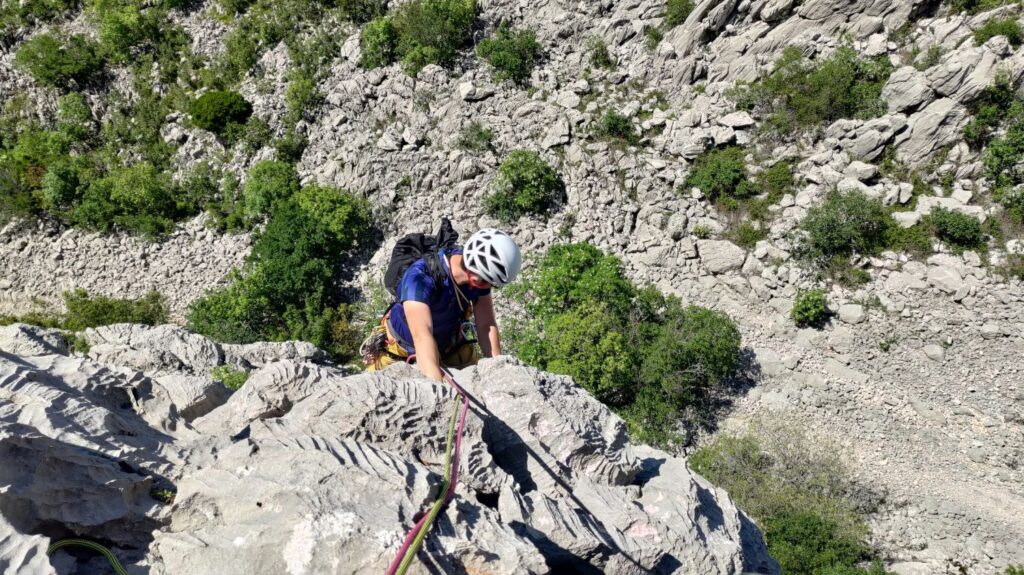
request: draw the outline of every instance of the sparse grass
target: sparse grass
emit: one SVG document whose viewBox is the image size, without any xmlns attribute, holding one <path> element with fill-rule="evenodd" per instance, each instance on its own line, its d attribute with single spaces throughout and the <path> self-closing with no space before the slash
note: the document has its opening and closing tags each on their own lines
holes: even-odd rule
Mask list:
<svg viewBox="0 0 1024 575">
<path fill-rule="evenodd" d="M 772 73 L 754 84 L 740 85 L 732 94 L 739 108 L 753 111 L 766 117 L 760 129 L 776 135 L 789 136 L 817 128 L 843 118 L 870 118 L 883 114 L 886 108 L 879 95 L 893 68 L 886 57 L 862 58 L 849 46 L 842 46 L 830 56 L 816 61 L 810 61 L 796 48 L 787 48 L 776 63 Z"/>
<path fill-rule="evenodd" d="M 493 149 L 493 132 L 477 121 L 473 121 L 463 127 L 460 131 L 456 144 L 458 148 L 471 152 L 482 153 Z"/>
<path fill-rule="evenodd" d="M 665 23 L 668 28 L 673 28 L 683 23 L 694 9 L 694 4 L 693 0 L 667 0 L 666 5 Z"/>
<path fill-rule="evenodd" d="M 610 70 L 616 68 L 616 62 L 612 57 L 605 43 L 601 38 L 594 36 L 587 41 L 587 50 L 589 62 L 594 68 Z"/>
<path fill-rule="evenodd" d="M 993 19 L 988 21 L 974 32 L 974 38 L 976 45 L 982 45 L 990 39 L 996 36 L 1005 36 L 1014 49 L 1019 47 L 1024 39 L 1024 34 L 1015 16 L 1010 16 L 1005 18 Z"/>
</svg>

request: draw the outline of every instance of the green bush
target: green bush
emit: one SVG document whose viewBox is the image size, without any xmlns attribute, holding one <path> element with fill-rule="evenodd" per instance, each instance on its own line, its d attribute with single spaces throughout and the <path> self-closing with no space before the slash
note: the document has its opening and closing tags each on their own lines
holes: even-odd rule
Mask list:
<svg viewBox="0 0 1024 575">
<path fill-rule="evenodd" d="M 472 39 L 472 27 L 475 17 L 476 5 L 474 0 L 413 0 L 398 6 L 392 19 L 397 37 L 396 56 L 401 59 L 404 70 L 413 77 L 426 65 L 435 64 L 445 67 L 452 67 L 459 50 L 469 45 Z"/>
<path fill-rule="evenodd" d="M 102 71 L 103 59 L 99 54 L 95 43 L 80 35 L 72 35 L 62 42 L 49 32 L 35 36 L 25 42 L 18 50 L 15 57 L 16 64 L 26 70 L 42 85 L 66 89 L 75 85 L 80 86 L 92 83 Z"/>
<path fill-rule="evenodd" d="M 229 389 L 236 391 L 242 387 L 249 377 L 249 373 L 245 371 L 238 369 L 231 365 L 221 365 L 214 368 L 211 372 L 211 378 L 222 382 Z"/>
<path fill-rule="evenodd" d="M 150 325 L 156 325 L 168 322 L 168 314 L 163 297 L 155 290 L 138 299 L 120 299 L 97 296 L 90 297 L 85 290 L 80 289 L 63 294 L 67 311 L 62 323 L 62 328 L 71 331 L 80 331 L 86 328 L 119 323 L 138 323 Z"/>
<path fill-rule="evenodd" d="M 456 142 L 457 147 L 467 151 L 481 153 L 492 149 L 493 133 L 490 129 L 486 128 L 477 121 L 473 121 L 463 127 Z"/>
<path fill-rule="evenodd" d="M 998 74 L 993 84 L 985 88 L 975 101 L 971 103 L 970 108 L 973 116 L 970 122 L 964 127 L 964 138 L 974 149 L 981 149 L 990 141 L 996 130 L 1015 101 L 1014 90 L 1009 77 L 1005 74 Z"/>
<path fill-rule="evenodd" d="M 941 4 L 948 5 L 951 11 L 955 13 L 964 13 L 975 14 L 998 8 L 998 7 L 1015 3 L 1015 0 L 943 0 Z"/>
<path fill-rule="evenodd" d="M 925 221 L 905 229 L 898 225 L 890 226 L 887 243 L 890 249 L 897 251 L 904 251 L 916 257 L 922 258 L 932 253 L 931 231 Z"/>
<path fill-rule="evenodd" d="M 957 251 L 981 249 L 985 244 L 981 223 L 977 218 L 955 211 L 939 208 L 935 208 L 928 217 L 930 222 L 935 228 L 937 237 Z"/>
<path fill-rule="evenodd" d="M 173 187 L 169 175 L 158 170 L 151 164 L 144 162 L 128 167 L 115 169 L 104 177 L 91 181 L 72 215 L 73 222 L 89 229 L 108 231 L 118 227 L 152 237 L 166 233 L 173 228 L 174 221 L 184 215 L 182 208 L 175 200 Z"/>
<path fill-rule="evenodd" d="M 198 127 L 212 132 L 219 136 L 224 136 L 234 129 L 238 129 L 247 122 L 252 113 L 252 106 L 245 98 L 236 92 L 228 91 L 208 91 L 192 102 L 191 111 L 193 123 Z"/>
<path fill-rule="evenodd" d="M 224 11 L 229 15 L 240 14 L 244 13 L 256 0 L 219 0 L 219 3 Z"/>
<path fill-rule="evenodd" d="M 558 174 L 537 152 L 528 150 L 514 150 L 502 161 L 493 185 L 495 191 L 484 198 L 485 209 L 488 214 L 506 223 L 514 222 L 524 215 L 546 215 L 564 194 L 564 186 Z"/>
<path fill-rule="evenodd" d="M 531 30 L 519 30 L 513 29 L 506 24 L 502 24 L 498 29 L 493 37 L 483 40 L 477 47 L 477 54 L 488 62 L 494 69 L 494 78 L 499 81 L 509 79 L 520 85 L 525 84 L 541 54 L 541 47 L 536 38 L 535 32 Z"/>
<path fill-rule="evenodd" d="M 587 41 L 587 49 L 590 65 L 596 68 L 610 70 L 616 67 L 615 61 L 612 57 L 605 43 L 600 37 L 594 36 Z"/>
<path fill-rule="evenodd" d="M 359 63 L 363 68 L 370 69 L 385 66 L 397 60 L 398 37 L 393 20 L 389 17 L 379 17 L 366 25 L 361 33 L 360 44 L 361 53 Z"/>
<path fill-rule="evenodd" d="M 811 326 L 818 327 L 824 324 L 831 315 L 827 307 L 826 296 L 824 291 L 820 289 L 812 289 L 798 293 L 791 311 L 791 317 L 798 326 L 803 327 Z"/>
<path fill-rule="evenodd" d="M 340 9 L 345 18 L 357 24 L 364 24 L 382 16 L 386 11 L 386 0 L 336 0 L 334 4 Z"/>
<path fill-rule="evenodd" d="M 713 149 L 699 156 L 685 179 L 685 187 L 698 187 L 712 202 L 720 197 L 745 198 L 756 193 L 756 188 L 750 184 L 745 163 L 745 150 L 737 146 L 728 146 L 724 148 Z"/>
<path fill-rule="evenodd" d="M 139 45 L 158 38 L 163 14 L 152 9 L 144 12 L 139 4 L 130 0 L 93 0 L 92 7 L 98 19 L 98 33 L 100 46 L 103 53 L 115 61 L 126 62 L 132 58 L 132 50 Z"/>
<path fill-rule="evenodd" d="M 626 420 L 635 439 L 669 447 L 678 446 L 685 438 L 680 431 L 685 412 L 692 410 L 691 418 L 702 419 L 703 407 L 713 389 L 737 366 L 741 336 L 733 323 L 723 314 L 696 307 L 684 307 L 677 298 L 664 296 L 655 288 L 638 289 L 624 275 L 620 261 L 588 244 L 552 245 L 535 267 L 530 268 L 521 282 L 509 288 L 508 295 L 528 312 L 510 320 L 508 345 L 522 360 L 546 370 L 573 376 L 578 384 L 618 411 Z"/>
<path fill-rule="evenodd" d="M 356 201 L 354 195 L 349 191 L 323 185 L 311 185 L 303 188 L 295 195 L 296 202 L 305 212 L 307 216 L 318 220 L 325 230 L 337 237 L 350 237 L 357 239 L 366 236 L 369 232 L 368 222 L 371 216 L 364 201 Z"/>
<path fill-rule="evenodd" d="M 608 110 L 596 121 L 593 129 L 595 136 L 616 141 L 622 144 L 634 146 L 639 144 L 640 138 L 636 131 L 630 118 L 613 110 Z"/>
<path fill-rule="evenodd" d="M 765 239 L 768 234 L 768 230 L 761 225 L 748 221 L 742 221 L 729 229 L 728 237 L 736 244 L 748 250 L 753 249 L 758 241 Z"/>
<path fill-rule="evenodd" d="M 91 110 L 81 93 L 74 92 L 61 96 L 58 100 L 57 131 L 66 136 L 69 141 L 80 143 L 86 143 L 95 133 Z"/>
<path fill-rule="evenodd" d="M 264 230 L 256 236 L 251 253 L 242 270 L 234 274 L 232 284 L 226 288 L 209 293 L 189 306 L 188 323 L 190 329 L 221 341 L 243 343 L 264 340 L 300 339 L 309 341 L 339 357 L 343 351 L 334 339 L 339 330 L 337 324 L 349 321 L 340 302 L 336 282 L 342 255 L 354 248 L 358 241 L 367 235 L 369 207 L 365 201 L 343 191 L 319 188 L 301 195 L 299 199 L 284 199 L 277 203 Z"/>
<path fill-rule="evenodd" d="M 869 198 L 862 193 L 853 191 L 842 193 L 834 191 L 828 194 L 822 204 L 810 208 L 801 226 L 807 235 L 803 248 L 811 257 L 825 259 L 840 257 L 848 257 L 854 254 L 867 255 L 875 255 L 887 246 L 889 229 L 894 224 L 886 208 L 878 201 Z"/>
<path fill-rule="evenodd" d="M 665 23 L 669 28 L 673 28 L 683 23 L 694 9 L 694 5 L 693 0 L 667 0 L 666 7 Z"/>
<path fill-rule="evenodd" d="M 856 489 L 834 446 L 819 444 L 799 428 L 779 423 L 768 425 L 757 423 L 754 431 L 736 435 L 721 435 L 695 452 L 688 461 L 694 470 L 728 491 L 740 507 L 753 516 L 762 527 L 770 554 L 778 561 L 783 573 L 805 575 L 886 575 L 875 554 L 864 541 L 868 532 L 865 520 L 854 510 L 865 505 L 854 497 Z M 866 570 L 858 567 L 859 563 L 876 559 L 875 565 Z"/>
<path fill-rule="evenodd" d="M 880 115 L 887 109 L 879 97 L 893 67 L 885 56 L 873 59 L 860 58 L 852 48 L 845 46 L 838 49 L 829 57 L 818 61 L 808 61 L 798 48 L 786 48 L 777 62 L 772 73 L 756 83 L 739 89 L 736 94 L 738 107 L 748 109 L 767 116 L 762 129 L 783 135 L 791 135 L 803 130 L 811 129 L 845 118 L 868 118 Z"/>
<path fill-rule="evenodd" d="M 974 37 L 976 45 L 980 46 L 995 36 L 1005 36 L 1014 49 L 1018 48 L 1024 40 L 1024 35 L 1015 16 L 1005 17 L 1007 18 L 993 19 L 988 21 L 974 32 Z"/>
<path fill-rule="evenodd" d="M 65 156 L 54 161 L 50 164 L 42 180 L 42 192 L 45 208 L 54 212 L 58 212 L 70 208 L 76 204 L 84 193 L 87 183 L 92 179 L 93 173 L 92 167 L 86 158 L 79 156 Z"/>
<path fill-rule="evenodd" d="M 288 163 L 270 160 L 266 160 L 255 163 L 250 169 L 247 175 L 243 195 L 246 214 L 251 217 L 257 217 L 270 213 L 277 202 L 288 199 L 295 195 L 300 189 L 299 178 L 294 166 Z"/>
</svg>

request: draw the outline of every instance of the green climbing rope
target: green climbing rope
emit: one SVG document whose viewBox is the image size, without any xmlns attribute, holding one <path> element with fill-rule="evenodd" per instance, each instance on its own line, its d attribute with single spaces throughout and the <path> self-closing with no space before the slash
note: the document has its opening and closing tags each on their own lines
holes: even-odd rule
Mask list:
<svg viewBox="0 0 1024 575">
<path fill-rule="evenodd" d="M 69 546 L 77 546 L 87 548 L 104 556 L 110 563 L 114 570 L 116 575 L 130 575 L 123 567 L 115 555 L 110 550 L 103 546 L 91 541 L 83 539 L 64 539 L 51 544 L 47 550 L 47 554 L 49 555 L 61 548 Z"/>
</svg>

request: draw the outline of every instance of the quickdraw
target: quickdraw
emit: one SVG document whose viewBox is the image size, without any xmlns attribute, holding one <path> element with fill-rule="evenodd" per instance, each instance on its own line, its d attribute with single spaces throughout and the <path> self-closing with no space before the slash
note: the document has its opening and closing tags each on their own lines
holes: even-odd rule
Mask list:
<svg viewBox="0 0 1024 575">
<path fill-rule="evenodd" d="M 77 546 L 87 548 L 97 552 L 104 556 L 110 563 L 116 575 L 130 575 L 123 567 L 115 555 L 110 550 L 103 546 L 91 541 L 83 539 L 62 539 L 50 545 L 47 550 L 47 555 L 50 555 L 60 548 L 71 546 Z"/>
<path fill-rule="evenodd" d="M 444 469 L 444 482 L 438 497 L 427 512 L 408 533 L 387 571 L 387 575 L 404 575 L 414 559 L 434 521 L 442 509 L 453 497 L 459 474 L 459 460 L 462 440 L 469 403 L 468 397 L 447 370 L 442 367 L 442 373 L 446 382 L 453 386 L 461 399 L 461 406 L 457 400 L 451 415 L 449 424 Z"/>
</svg>

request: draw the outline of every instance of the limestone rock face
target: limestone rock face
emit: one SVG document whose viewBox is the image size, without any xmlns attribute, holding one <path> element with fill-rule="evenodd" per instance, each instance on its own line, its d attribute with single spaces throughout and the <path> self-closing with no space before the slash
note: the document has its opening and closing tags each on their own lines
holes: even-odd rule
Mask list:
<svg viewBox="0 0 1024 575">
<path fill-rule="evenodd" d="M 177 380 L 181 387 L 224 359 L 224 347 L 179 328 L 124 325 L 89 332 L 99 349 L 90 359 L 56 354 L 17 356 L 0 347 L 0 558 L 17 573 L 48 573 L 49 562 L 43 553 L 49 537 L 84 536 L 106 541 L 127 566 L 144 566 L 154 575 L 194 573 L 377 573 L 386 569 L 411 525 L 442 490 L 447 428 L 459 396 L 450 384 L 424 379 L 415 368 L 400 363 L 379 373 L 348 374 L 344 369 L 311 362 L 301 346 L 265 345 L 249 358 L 262 362 L 241 389 L 189 424 L 184 403 L 195 404 L 166 383 Z M 776 573 L 759 532 L 725 495 L 689 470 L 683 458 L 629 443 L 623 421 L 566 377 L 547 374 L 500 357 L 454 374 L 471 401 L 459 461 L 460 477 L 455 498 L 440 514 L 411 572 L 480 572 L 517 574 L 596 570 L 607 573 Z M 174 505 L 155 499 L 157 489 L 174 489 Z M 7 338 L 3 344 L 23 350 L 22 339 Z M 59 550 L 54 564 L 72 560 Z"/>
</svg>

